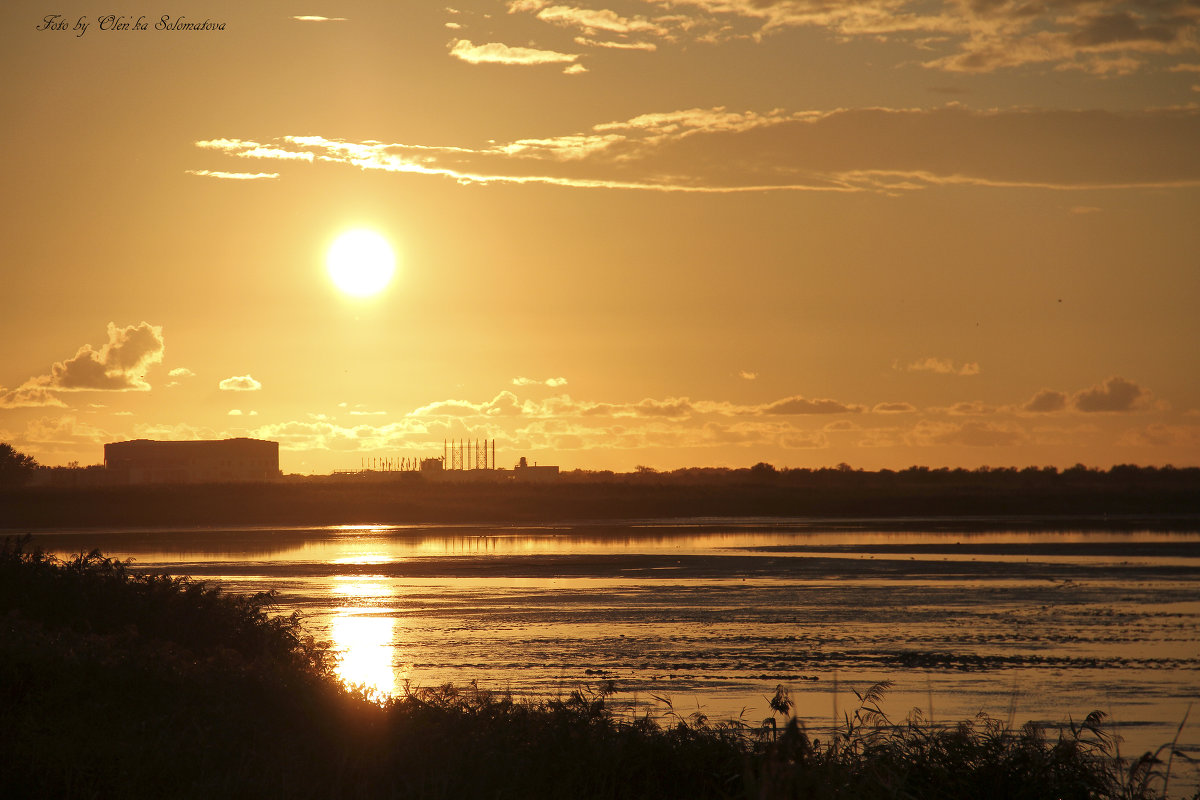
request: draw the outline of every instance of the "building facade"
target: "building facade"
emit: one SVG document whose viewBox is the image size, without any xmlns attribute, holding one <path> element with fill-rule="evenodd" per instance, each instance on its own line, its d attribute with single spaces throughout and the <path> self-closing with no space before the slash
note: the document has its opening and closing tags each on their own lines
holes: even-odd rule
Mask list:
<svg viewBox="0 0 1200 800">
<path fill-rule="evenodd" d="M 105 469 L 115 483 L 134 484 L 189 484 L 269 481 L 279 477 L 279 446 L 277 442 L 244 438 L 219 440 L 181 441 L 136 440 L 105 444 L 104 449 Z"/>
</svg>

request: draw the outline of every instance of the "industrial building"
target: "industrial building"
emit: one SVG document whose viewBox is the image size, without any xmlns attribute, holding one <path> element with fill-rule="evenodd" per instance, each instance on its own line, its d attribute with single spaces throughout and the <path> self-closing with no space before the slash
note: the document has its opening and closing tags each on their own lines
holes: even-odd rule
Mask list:
<svg viewBox="0 0 1200 800">
<path fill-rule="evenodd" d="M 443 455 L 434 457 L 384 456 L 364 457 L 359 470 L 335 470 L 332 476 L 342 479 L 384 480 L 409 475 L 419 475 L 428 480 L 451 482 L 464 482 L 497 481 L 542 482 L 555 480 L 561 471 L 558 466 L 531 464 L 523 456 L 512 470 L 496 467 L 496 441 L 484 438 L 468 440 L 443 440 Z"/>
<path fill-rule="evenodd" d="M 279 477 L 279 442 L 243 438 L 221 440 L 171 441 L 136 440 L 104 444 L 104 467 L 114 483 L 133 484 L 188 484 L 268 481 Z"/>
<path fill-rule="evenodd" d="M 518 463 L 514 468 L 513 473 L 515 480 L 522 482 L 539 482 L 552 481 L 558 477 L 560 471 L 558 466 L 544 465 L 529 465 L 525 457 L 521 457 Z"/>
</svg>

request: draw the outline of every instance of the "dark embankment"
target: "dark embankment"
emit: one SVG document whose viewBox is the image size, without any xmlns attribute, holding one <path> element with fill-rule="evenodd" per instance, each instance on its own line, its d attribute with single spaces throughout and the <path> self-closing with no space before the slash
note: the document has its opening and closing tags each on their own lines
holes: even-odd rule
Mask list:
<svg viewBox="0 0 1200 800">
<path fill-rule="evenodd" d="M 818 742 L 787 716 L 789 701 L 782 690 L 770 703 L 769 725 L 713 724 L 699 717 L 664 728 L 647 719 L 618 720 L 603 702 L 610 687 L 537 703 L 444 687 L 377 704 L 336 684 L 327 651 L 305 637 L 297 619 L 268 616 L 269 596 L 236 597 L 185 578 L 137 575 L 94 552 L 63 563 L 29 549 L 28 538 L 0 545 L 0 786 L 5 797 L 506 798 L 1029 798 L 1152 798 L 1164 795 L 1170 749 L 1132 762 L 1121 760 L 1098 713 L 1079 725 L 1048 734 L 1031 725 L 1015 731 L 986 719 L 945 729 L 915 719 L 893 726 L 877 709 L 882 686 L 867 690 L 834 739 Z"/>
<path fill-rule="evenodd" d="M 553 482 L 535 484 L 467 477 L 460 481 L 430 480 L 412 472 L 378 476 L 375 480 L 293 478 L 267 484 L 118 487 L 30 487 L 0 491 L 0 527 L 181 526 L 225 524 L 298 525 L 373 523 L 506 522 L 741 516 L 774 517 L 903 517 L 1002 516 L 1095 518 L 1133 516 L 1167 519 L 1172 516 L 1193 517 L 1182 524 L 1193 525 L 1200 512 L 1200 470 L 1118 467 L 1111 470 L 911 470 L 871 472 L 844 470 L 682 470 L 670 473 L 566 473 Z"/>
</svg>

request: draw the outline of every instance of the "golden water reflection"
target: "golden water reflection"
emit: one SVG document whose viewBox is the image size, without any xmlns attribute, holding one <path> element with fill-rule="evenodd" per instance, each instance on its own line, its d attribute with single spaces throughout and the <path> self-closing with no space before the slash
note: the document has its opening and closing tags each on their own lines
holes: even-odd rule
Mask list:
<svg viewBox="0 0 1200 800">
<path fill-rule="evenodd" d="M 397 673 L 393 665 L 395 660 L 395 637 L 396 621 L 394 617 L 360 613 L 354 609 L 339 609 L 338 615 L 332 619 L 330 630 L 339 660 L 336 672 L 340 680 L 347 685 L 364 687 L 368 693 L 377 696 L 388 696 L 394 694 L 397 688 Z"/>
<path fill-rule="evenodd" d="M 397 666 L 397 634 L 398 622 L 393 603 L 395 591 L 388 581 L 364 579 L 359 576 L 340 576 L 335 579 L 334 592 L 338 605 L 330 622 L 329 631 L 338 660 L 336 675 L 347 685 L 363 687 L 368 693 L 380 698 L 395 694 L 398 682 L 404 678 Z"/>
<path fill-rule="evenodd" d="M 536 555 L 573 556 L 596 554 L 656 554 L 719 555 L 771 547 L 800 548 L 807 556 L 827 550 L 843 558 L 879 557 L 885 552 L 865 553 L 843 549 L 844 544 L 858 547 L 887 546 L 890 556 L 910 545 L 918 555 L 921 546 L 962 544 L 1055 545 L 1071 550 L 1067 557 L 1088 557 L 1087 548 L 1105 544 L 1188 544 L 1200 541 L 1200 532 L 1123 531 L 923 530 L 823 529 L 804 522 L 750 526 L 716 522 L 700 525 L 667 525 L 548 527 L 472 526 L 332 526 L 316 528 L 212 528 L 183 531 L 46 531 L 35 533 L 36 543 L 55 555 L 66 558 L 97 547 L 112 557 L 133 558 L 137 566 L 193 574 L 199 567 L 222 563 L 262 562 L 265 570 L 296 563 L 362 565 L 384 564 L 427 558 Z M 926 557 L 967 558 L 986 555 L 947 550 L 925 553 Z M 1024 553 L 992 552 L 987 558 L 1005 560 L 1030 557 Z M 1043 549 L 1037 553 L 1039 561 L 1060 556 Z"/>
</svg>

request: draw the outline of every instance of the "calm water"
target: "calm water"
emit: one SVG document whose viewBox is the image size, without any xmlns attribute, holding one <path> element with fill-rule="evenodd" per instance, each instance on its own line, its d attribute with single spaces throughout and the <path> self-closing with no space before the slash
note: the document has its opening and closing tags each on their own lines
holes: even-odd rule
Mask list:
<svg viewBox="0 0 1200 800">
<path fill-rule="evenodd" d="M 388 692 L 450 681 L 547 697 L 614 680 L 617 702 L 642 712 L 763 720 L 777 684 L 789 688 L 800 717 L 813 729 L 857 706 L 854 694 L 883 679 L 894 682 L 882 708 L 899 721 L 914 707 L 940 721 L 967 719 L 982 711 L 1003 720 L 1059 722 L 1101 709 L 1116 720 L 1128 754 L 1171 741 L 1191 702 L 1200 700 L 1200 532 L 972 532 L 932 521 L 928 530 L 882 531 L 866 526 L 725 520 L 687 524 L 551 527 L 357 527 L 50 532 L 35 535 L 41 546 L 65 556 L 97 547 L 136 566 L 216 581 L 234 591 L 278 590 L 281 612 L 302 611 L 310 631 L 342 653 L 341 677 Z M 1200 755 L 1200 702 L 1180 738 Z"/>
</svg>

